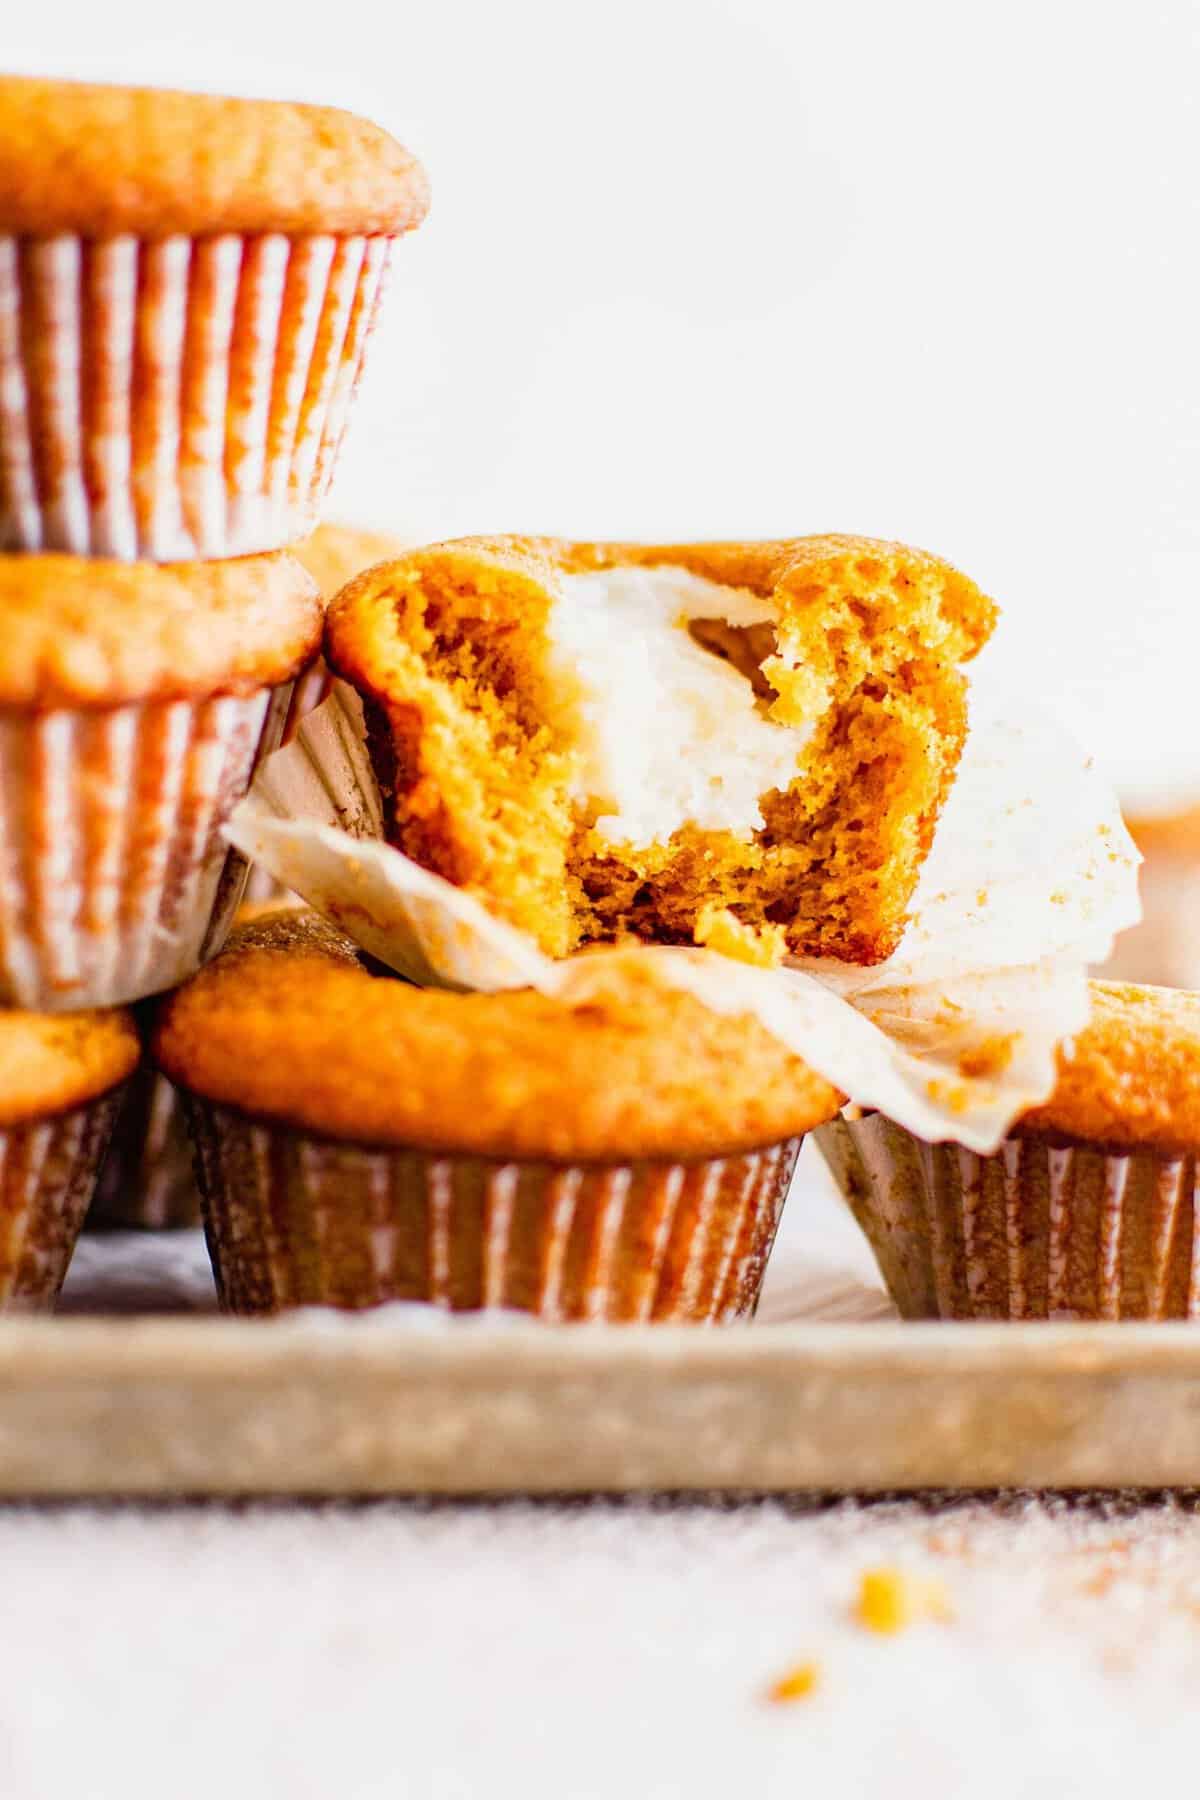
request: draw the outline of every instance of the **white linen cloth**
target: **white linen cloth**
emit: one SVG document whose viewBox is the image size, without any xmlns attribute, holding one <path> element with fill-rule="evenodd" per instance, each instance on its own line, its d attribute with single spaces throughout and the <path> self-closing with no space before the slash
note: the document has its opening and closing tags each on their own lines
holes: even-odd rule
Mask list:
<svg viewBox="0 0 1200 1800">
<path fill-rule="evenodd" d="M 6 1581 L 0 1651 L 0 1792 L 17 1800 L 399 1800 L 491 1800 L 671 1800 L 773 1796 L 1126 1796 L 1191 1767 L 1200 1658 L 1200 1523 L 1193 1498 L 1016 1495 L 990 1499 L 931 1496 L 868 1500 L 686 1498 L 549 1502 L 0 1507 L 0 1548 Z M 807 1160 L 764 1302 L 764 1316 L 860 1316 L 887 1310 L 851 1223 L 830 1198 L 818 1162 Z M 939 1578 L 955 1616 L 887 1638 L 867 1634 L 850 1612 L 862 1571 L 887 1565 Z M 120 1238 L 87 1238 L 69 1284 L 68 1307 L 109 1304 L 118 1252 L 127 1301 L 133 1276 Z M 202 1245 L 190 1233 L 143 1255 L 167 1255 L 175 1298 L 205 1294 Z M 820 1670 L 815 1694 L 785 1707 L 763 1698 L 773 1679 L 811 1658 Z"/>
</svg>

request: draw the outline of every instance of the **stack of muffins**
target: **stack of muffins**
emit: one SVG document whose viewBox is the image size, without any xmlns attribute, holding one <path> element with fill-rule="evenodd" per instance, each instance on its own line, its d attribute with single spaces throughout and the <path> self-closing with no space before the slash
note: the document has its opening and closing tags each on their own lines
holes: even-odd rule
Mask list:
<svg viewBox="0 0 1200 1800">
<path fill-rule="evenodd" d="M 799 1147 L 815 1131 L 908 1316 L 1191 1316 L 1200 1311 L 1195 1203 L 1200 1031 L 1192 998 L 1097 987 L 1094 1025 L 1062 1052 L 1059 1091 L 988 1159 L 861 1115 L 752 1017 L 708 1010 L 631 945 L 701 945 L 761 966 L 798 954 L 877 964 L 894 951 L 967 735 L 965 665 L 987 641 L 996 610 L 970 579 L 924 551 L 852 537 L 655 547 L 499 536 L 404 551 L 397 541 L 315 531 L 394 239 L 424 215 L 425 179 L 409 155 L 372 125 L 323 109 L 9 79 L 0 83 L 0 1000 L 0 1305 L 46 1305 L 60 1286 L 126 1086 L 137 1069 L 100 1199 L 107 1218 L 163 1224 L 192 1216 L 176 1095 L 187 1111 L 216 1282 L 225 1307 L 245 1313 L 418 1299 L 452 1309 L 508 1305 L 545 1319 L 724 1321 L 752 1314 Z M 324 689 L 330 669 L 359 693 L 387 840 L 560 958 L 581 951 L 560 994 L 425 991 L 388 974 L 333 926 L 277 896 L 245 915 L 222 950 L 247 874 L 221 830 L 261 758 Z M 145 1005 L 155 1063 L 142 1062 L 133 1005 Z"/>
<path fill-rule="evenodd" d="M 296 681 L 319 652 L 322 610 L 315 581 L 285 548 L 311 535 L 329 484 L 396 237 L 419 223 L 428 201 L 420 166 L 377 127 L 327 109 L 3 77 L 0 92 L 0 949 L 1 1301 L 41 1305 L 60 1285 L 139 1041 L 127 1006 L 184 980 L 222 946 L 247 873 L 221 827 L 284 725 Z"/>
</svg>

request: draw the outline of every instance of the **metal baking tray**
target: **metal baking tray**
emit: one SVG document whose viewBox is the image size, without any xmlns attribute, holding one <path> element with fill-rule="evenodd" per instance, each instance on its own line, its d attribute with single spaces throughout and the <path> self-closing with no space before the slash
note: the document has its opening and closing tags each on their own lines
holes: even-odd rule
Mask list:
<svg viewBox="0 0 1200 1800">
<path fill-rule="evenodd" d="M 199 1233 L 85 1237 L 57 1316 L 0 1323 L 0 1493 L 8 1496 L 490 1494 L 645 1491 L 1200 1486 L 1200 1332 L 1186 1325 L 909 1325 L 895 1319 L 853 1229 L 809 1164 L 791 1200 L 757 1321 L 730 1328 L 540 1326 L 507 1314 L 449 1318 L 412 1307 L 354 1316 L 312 1312 L 260 1323 L 216 1316 Z"/>
</svg>

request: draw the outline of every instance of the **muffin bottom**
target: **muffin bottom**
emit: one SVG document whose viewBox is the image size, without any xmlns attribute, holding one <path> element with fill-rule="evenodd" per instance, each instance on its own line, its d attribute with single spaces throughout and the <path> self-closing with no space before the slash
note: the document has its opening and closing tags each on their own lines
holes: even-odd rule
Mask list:
<svg viewBox="0 0 1200 1800">
<path fill-rule="evenodd" d="M 48 1311 L 63 1284 L 122 1097 L 119 1089 L 71 1112 L 0 1130 L 0 1311 Z"/>
<path fill-rule="evenodd" d="M 954 1144 L 929 1145 L 878 1114 L 851 1121 L 840 1119 L 817 1129 L 816 1139 L 875 1255 L 890 1295 L 905 1319 L 1010 1320 L 1179 1320 L 1200 1318 L 1200 1216 L 1197 1158 L 1144 1151 L 1113 1153 L 1084 1140 L 1035 1134 L 1008 1137 L 992 1156 L 980 1156 Z"/>
<path fill-rule="evenodd" d="M 799 1136 L 756 1151 L 705 1161 L 575 1165 L 454 1156 L 325 1140 L 187 1097 L 213 1265 L 222 1306 L 237 1314 L 265 1314 L 315 1304 L 353 1310 L 396 1301 L 422 1301 L 455 1311 L 497 1306 L 519 1309 L 545 1320 L 723 1322 L 753 1314 L 801 1142 Z"/>
</svg>

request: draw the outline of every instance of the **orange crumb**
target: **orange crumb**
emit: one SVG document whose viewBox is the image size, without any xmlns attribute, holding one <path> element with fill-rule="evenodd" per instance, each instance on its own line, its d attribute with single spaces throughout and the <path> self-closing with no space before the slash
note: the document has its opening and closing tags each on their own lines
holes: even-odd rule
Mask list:
<svg viewBox="0 0 1200 1800">
<path fill-rule="evenodd" d="M 927 1095 L 935 1104 L 942 1103 L 952 1112 L 962 1113 L 968 1108 L 970 1098 L 969 1091 L 960 1084 L 951 1084 L 939 1078 L 933 1078 L 926 1082 Z"/>
<path fill-rule="evenodd" d="M 809 1660 L 799 1663 L 778 1679 L 768 1689 L 767 1698 L 774 1703 L 787 1703 L 810 1697 L 820 1683 L 820 1668 L 817 1662 Z"/>
<path fill-rule="evenodd" d="M 697 943 L 729 958 L 760 967 L 777 967 L 787 953 L 787 937 L 784 927 L 774 925 L 750 926 L 742 921 L 728 908 L 704 906 L 697 916 L 694 936 Z"/>
<path fill-rule="evenodd" d="M 1003 1072 L 1010 1064 L 1018 1034 L 1014 1033 L 997 1034 L 984 1040 L 961 1054 L 958 1060 L 958 1072 L 965 1078 L 996 1076 Z"/>
<path fill-rule="evenodd" d="M 894 1567 L 864 1571 L 854 1611 L 856 1621 L 866 1629 L 885 1635 L 895 1634 L 922 1620 L 930 1619 L 945 1623 L 952 1617 L 948 1596 L 942 1583 L 935 1579 L 910 1575 Z"/>
</svg>

